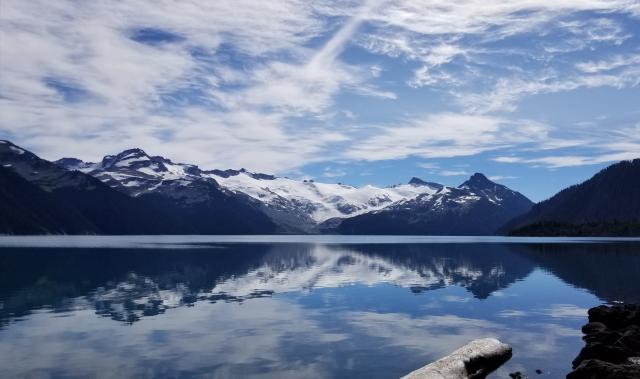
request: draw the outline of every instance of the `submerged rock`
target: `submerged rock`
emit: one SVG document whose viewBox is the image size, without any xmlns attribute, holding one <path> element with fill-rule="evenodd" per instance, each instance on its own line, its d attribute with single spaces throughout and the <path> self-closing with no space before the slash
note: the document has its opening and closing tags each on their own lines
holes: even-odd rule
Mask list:
<svg viewBox="0 0 640 379">
<path fill-rule="evenodd" d="M 574 370 L 566 376 L 570 379 L 612 378 L 616 379 L 640 378 L 640 337 L 640 305 L 634 304 L 606 306 L 599 306 L 589 310 L 589 323 L 582 328 L 586 345 L 572 363 Z"/>
<path fill-rule="evenodd" d="M 494 338 L 487 338 L 475 340 L 456 350 L 449 355 L 410 373 L 401 379 L 455 379 L 482 378 L 500 366 L 510 358 L 512 353 L 512 349 L 510 345 L 505 344 Z"/>
</svg>

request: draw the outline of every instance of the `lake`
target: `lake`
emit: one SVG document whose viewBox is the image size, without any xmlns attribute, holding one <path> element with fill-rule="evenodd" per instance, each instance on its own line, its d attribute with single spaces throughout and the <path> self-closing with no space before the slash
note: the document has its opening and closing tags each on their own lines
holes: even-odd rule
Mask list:
<svg viewBox="0 0 640 379">
<path fill-rule="evenodd" d="M 545 371 L 540 377 L 564 377 L 582 346 L 580 327 L 586 322 L 588 308 L 604 303 L 640 301 L 640 239 L 592 239 L 459 237 L 238 236 L 59 237 L 0 237 L 0 377 L 65 378 L 85 377 L 258 378 L 395 378 L 440 358 L 473 339 L 494 336 L 513 346 L 513 357 L 490 377 L 505 378 L 511 371 L 525 371 L 534 378 L 536 368 Z"/>
</svg>

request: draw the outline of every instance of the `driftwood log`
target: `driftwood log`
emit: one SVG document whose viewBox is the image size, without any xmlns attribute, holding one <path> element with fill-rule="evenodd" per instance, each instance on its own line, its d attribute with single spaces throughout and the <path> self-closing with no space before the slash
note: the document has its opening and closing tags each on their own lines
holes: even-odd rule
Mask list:
<svg viewBox="0 0 640 379">
<path fill-rule="evenodd" d="M 511 358 L 512 351 L 512 347 L 494 338 L 485 338 L 475 340 L 456 350 L 449 355 L 414 371 L 403 377 L 402 379 L 476 379 L 483 378 Z"/>
</svg>

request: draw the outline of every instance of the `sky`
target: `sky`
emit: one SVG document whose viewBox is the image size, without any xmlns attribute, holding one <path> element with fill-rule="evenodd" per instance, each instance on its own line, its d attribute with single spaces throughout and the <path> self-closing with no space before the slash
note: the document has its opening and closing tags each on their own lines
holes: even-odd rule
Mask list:
<svg viewBox="0 0 640 379">
<path fill-rule="evenodd" d="M 352 184 L 391 185 L 408 181 L 412 176 L 455 186 L 477 171 L 539 202 L 561 189 L 584 180 L 615 161 L 640 157 L 640 0 L 380 0 L 362 1 L 256 0 L 178 1 L 165 0 L 89 1 L 67 0 L 3 0 L 0 5 L 0 135 L 48 160 L 72 156 L 91 162 L 132 147 L 207 169 L 241 168 L 291 177 Z"/>
</svg>

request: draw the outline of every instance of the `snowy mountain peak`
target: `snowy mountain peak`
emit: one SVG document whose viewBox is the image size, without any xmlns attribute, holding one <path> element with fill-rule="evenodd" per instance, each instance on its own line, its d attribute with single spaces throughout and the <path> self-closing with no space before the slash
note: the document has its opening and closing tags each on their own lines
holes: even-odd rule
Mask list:
<svg viewBox="0 0 640 379">
<path fill-rule="evenodd" d="M 428 186 L 439 190 L 443 188 L 444 186 L 440 184 L 432 182 L 428 182 L 421 179 L 417 177 L 412 177 L 408 184 L 416 186 Z"/>
<path fill-rule="evenodd" d="M 144 156 L 148 157 L 148 156 L 145 151 L 139 148 L 130 148 L 132 149 L 127 149 L 118 154 L 117 156 L 122 157 L 133 156 L 137 156 L 139 157 Z"/>
<path fill-rule="evenodd" d="M 468 180 L 461 184 L 458 188 L 466 188 L 474 190 L 481 190 L 490 189 L 494 188 L 499 185 L 493 182 L 487 178 L 484 174 L 480 173 L 474 173 Z"/>
<path fill-rule="evenodd" d="M 125 150 L 117 155 L 108 155 L 104 157 L 101 164 L 103 168 L 120 167 L 127 167 L 133 164 L 146 164 L 151 161 L 151 157 L 146 154 L 143 150 L 137 148 Z"/>
</svg>

